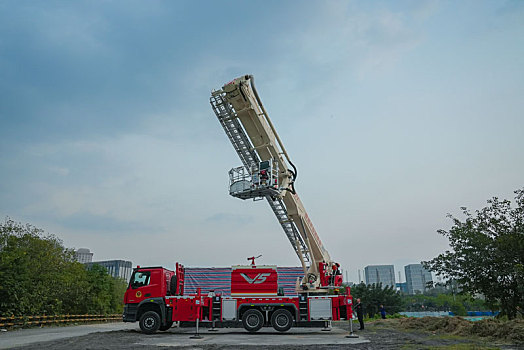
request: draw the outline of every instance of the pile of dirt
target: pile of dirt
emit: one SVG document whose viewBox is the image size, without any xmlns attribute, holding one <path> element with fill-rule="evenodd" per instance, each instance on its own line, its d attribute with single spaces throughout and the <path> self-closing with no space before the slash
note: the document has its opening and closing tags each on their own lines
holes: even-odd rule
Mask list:
<svg viewBox="0 0 524 350">
<path fill-rule="evenodd" d="M 499 339 L 504 339 L 521 342 L 524 342 L 524 320 L 518 320 L 504 321 L 493 319 L 485 319 L 477 322 L 473 322 L 472 333 L 479 336 L 486 336 Z"/>
<path fill-rule="evenodd" d="M 397 320 L 398 324 L 401 328 L 421 330 L 433 332 L 443 332 L 443 333 L 459 335 L 470 334 L 470 330 L 473 325 L 471 322 L 459 317 L 424 317 L 422 318 L 406 318 Z"/>
<path fill-rule="evenodd" d="M 466 320 L 460 317 L 424 317 L 422 318 L 407 318 L 394 320 L 397 326 L 404 329 L 410 329 L 464 336 L 468 336 L 472 335 L 482 337 L 488 337 L 503 340 L 524 342 L 524 320 L 516 320 L 506 321 L 494 319 L 486 319 L 474 322 Z"/>
</svg>

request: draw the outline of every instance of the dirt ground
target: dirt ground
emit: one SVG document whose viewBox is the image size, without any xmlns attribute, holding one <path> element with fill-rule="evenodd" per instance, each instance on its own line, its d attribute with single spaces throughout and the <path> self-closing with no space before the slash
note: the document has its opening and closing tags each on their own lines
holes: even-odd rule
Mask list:
<svg viewBox="0 0 524 350">
<path fill-rule="evenodd" d="M 510 343 L 476 337 L 466 337 L 444 334 L 438 334 L 434 332 L 399 328 L 399 322 L 392 320 L 389 322 L 379 322 L 367 324 L 365 331 L 354 331 L 358 335 L 371 341 L 369 343 L 340 345 L 319 345 L 314 348 L 321 350 L 348 349 L 406 349 L 455 349 L 459 350 L 474 349 L 524 349 L 524 343 Z M 61 350 L 78 349 L 82 350 L 109 349 L 174 349 L 225 350 L 241 349 L 256 350 L 303 350 L 305 345 L 281 345 L 273 346 L 241 345 L 243 346 L 201 344 L 183 347 L 151 346 L 140 344 L 146 336 L 135 330 L 127 330 L 123 331 L 115 331 L 104 333 L 95 333 L 84 336 L 42 343 L 36 343 L 16 349 L 29 350 L 54 349 Z M 332 325 L 345 330 L 349 329 L 347 322 L 337 322 Z"/>
</svg>

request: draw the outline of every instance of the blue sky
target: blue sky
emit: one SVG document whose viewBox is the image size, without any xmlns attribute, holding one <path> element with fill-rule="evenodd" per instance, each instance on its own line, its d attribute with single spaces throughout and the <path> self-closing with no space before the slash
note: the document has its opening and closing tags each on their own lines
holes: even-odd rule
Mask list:
<svg viewBox="0 0 524 350">
<path fill-rule="evenodd" d="M 512 191 L 523 186 L 524 112 L 524 4 L 520 1 L 328 1 L 220 1 L 0 1 L 0 215 L 35 225 L 61 237 L 69 248 L 89 247 L 98 259 L 130 259 L 134 264 L 171 266 L 176 260 L 192 266 L 226 266 L 243 263 L 248 256 L 263 254 L 260 263 L 293 266 L 299 263 L 269 207 L 263 202 L 243 202 L 227 195 L 228 169 L 241 164 L 209 106 L 210 91 L 240 75 L 254 73 L 262 100 L 299 172 L 296 187 L 328 251 L 356 280 L 357 270 L 367 265 L 395 263 L 396 267 L 434 257 L 448 246 L 435 230 L 451 226 L 446 213 L 458 214 L 460 205 L 478 210 L 492 195 L 512 199 Z"/>
</svg>

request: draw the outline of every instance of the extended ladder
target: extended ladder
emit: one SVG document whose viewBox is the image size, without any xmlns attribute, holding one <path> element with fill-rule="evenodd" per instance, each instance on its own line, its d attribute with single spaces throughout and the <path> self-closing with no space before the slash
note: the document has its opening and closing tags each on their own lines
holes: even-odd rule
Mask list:
<svg viewBox="0 0 524 350">
<path fill-rule="evenodd" d="M 253 148 L 250 141 L 240 123 L 233 107 L 227 100 L 223 91 L 214 91 L 210 99 L 211 105 L 219 121 L 246 169 L 250 170 L 257 168 L 260 160 Z M 300 234 L 295 223 L 289 216 L 283 200 L 280 196 L 265 196 L 265 197 L 299 258 L 303 262 L 311 263 L 309 248 Z"/>
<path fill-rule="evenodd" d="M 225 93 L 213 92 L 210 102 L 217 117 L 246 169 L 251 170 L 256 167 L 260 160 L 258 156 L 251 146 L 251 143 L 243 130 L 234 110 L 230 103 L 225 98 Z"/>
</svg>

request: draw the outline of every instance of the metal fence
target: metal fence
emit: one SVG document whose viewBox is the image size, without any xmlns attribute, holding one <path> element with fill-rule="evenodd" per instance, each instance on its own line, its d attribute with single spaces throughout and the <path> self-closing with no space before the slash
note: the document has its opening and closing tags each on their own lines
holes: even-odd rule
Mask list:
<svg viewBox="0 0 524 350">
<path fill-rule="evenodd" d="M 54 324 L 74 323 L 93 322 L 113 322 L 122 321 L 122 314 L 100 315 L 93 315 L 85 314 L 83 315 L 52 315 L 30 316 L 22 316 L 0 317 L 0 327 L 24 326 Z"/>
</svg>

